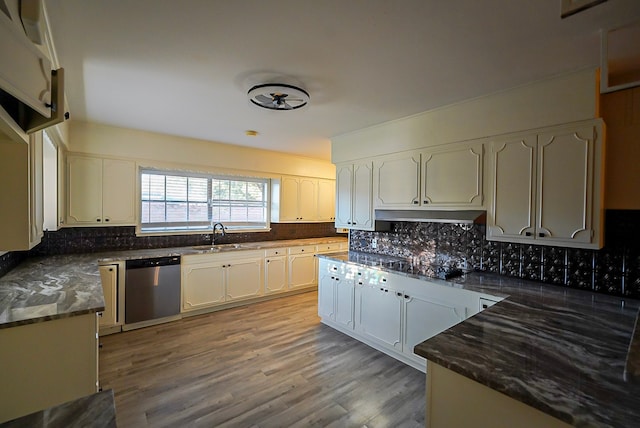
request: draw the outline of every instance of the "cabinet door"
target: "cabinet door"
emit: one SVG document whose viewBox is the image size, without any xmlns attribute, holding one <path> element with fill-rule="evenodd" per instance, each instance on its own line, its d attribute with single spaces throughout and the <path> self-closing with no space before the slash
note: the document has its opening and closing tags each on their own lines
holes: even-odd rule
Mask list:
<svg viewBox="0 0 640 428">
<path fill-rule="evenodd" d="M 336 172 L 336 198 L 335 227 L 350 228 L 352 219 L 352 207 L 353 173 L 353 167 L 350 163 L 343 165 L 338 165 Z"/>
<path fill-rule="evenodd" d="M 44 198 L 43 167 L 43 146 L 42 133 L 38 132 L 30 135 L 29 147 L 30 151 L 29 159 L 30 163 L 30 221 L 29 246 L 30 248 L 40 243 L 44 233 Z"/>
<path fill-rule="evenodd" d="M 285 255 L 280 257 L 269 257 L 265 259 L 265 291 L 267 294 L 281 292 L 287 290 L 287 286 L 286 267 L 287 263 Z"/>
<path fill-rule="evenodd" d="M 102 218 L 102 159 L 96 158 L 69 156 L 67 173 L 68 195 L 67 224 L 75 224 L 100 223 Z"/>
<path fill-rule="evenodd" d="M 483 143 L 478 143 L 461 145 L 454 148 L 426 151 L 422 153 L 422 205 L 432 207 L 483 207 L 483 188 L 482 184 L 483 170 Z"/>
<path fill-rule="evenodd" d="M 403 347 L 403 352 L 415 359 L 421 362 L 426 362 L 423 358 L 414 354 L 413 350 L 416 345 L 466 319 L 466 306 L 447 302 L 442 302 L 424 297 L 412 296 L 406 296 L 402 296 L 405 300 Z"/>
<path fill-rule="evenodd" d="M 354 281 L 343 276 L 337 276 L 335 282 L 335 289 L 334 293 L 335 297 L 335 314 L 334 316 L 335 322 L 349 329 L 354 329 L 355 325 L 354 314 Z"/>
<path fill-rule="evenodd" d="M 420 204 L 420 192 L 419 188 L 420 180 L 420 168 L 421 162 L 419 153 L 415 152 L 414 153 L 385 156 L 385 157 L 375 162 L 375 207 L 385 208 L 402 207 L 413 207 Z"/>
<path fill-rule="evenodd" d="M 282 177 L 280 187 L 280 206 L 279 221 L 296 221 L 299 217 L 298 209 L 299 201 L 299 180 L 295 177 Z"/>
<path fill-rule="evenodd" d="M 9 11 L 12 4 L 16 6 L 15 15 L 10 18 L 4 13 L 0 17 L 0 54 L 4 58 L 11 58 L 3 61 L 2 70 L 0 74 L 0 87 L 43 116 L 50 117 L 52 111 L 48 106 L 51 102 L 51 62 L 47 57 L 25 34 L 17 9 L 18 2 L 11 2 L 2 5 Z"/>
<path fill-rule="evenodd" d="M 103 164 L 102 184 L 103 188 L 102 194 L 103 198 L 103 220 L 105 224 L 127 225 L 135 225 L 135 206 L 136 172 L 135 163 L 131 161 L 104 159 Z"/>
<path fill-rule="evenodd" d="M 300 178 L 299 181 L 298 210 L 298 220 L 307 222 L 312 221 L 318 221 L 318 190 L 317 188 L 319 180 L 307 178 Z M 333 212 L 333 205 L 331 208 L 331 212 Z"/>
<path fill-rule="evenodd" d="M 250 260 L 243 260 L 231 261 L 226 263 L 227 295 L 227 301 L 245 299 L 262 295 L 262 269 L 263 271 L 262 259 L 252 259 Z"/>
<path fill-rule="evenodd" d="M 316 282 L 316 273 L 315 258 L 313 254 L 298 254 L 298 255 L 289 255 L 289 288 L 292 289 L 314 285 Z"/>
<path fill-rule="evenodd" d="M 327 180 L 321 179 L 318 180 L 317 195 L 317 221 L 330 222 L 335 220 L 336 190 L 336 185 L 335 180 Z"/>
<path fill-rule="evenodd" d="M 208 307 L 225 302 L 225 294 L 224 269 L 221 262 L 213 264 L 206 264 L 182 265 L 182 305 L 183 311 L 186 311 Z"/>
<path fill-rule="evenodd" d="M 364 230 L 373 230 L 374 226 L 372 201 L 373 197 L 373 166 L 372 162 L 354 164 L 353 169 L 353 183 L 352 206 L 352 228 Z"/>
<path fill-rule="evenodd" d="M 593 235 L 592 222 L 594 154 L 594 126 L 586 126 L 576 129 L 567 129 L 538 135 L 538 189 L 536 231 L 536 239 L 554 242 L 590 243 Z"/>
<path fill-rule="evenodd" d="M 326 274 L 321 274 L 319 278 L 318 287 L 318 314 L 321 318 L 329 320 L 335 320 L 335 294 L 336 280 L 334 275 Z"/>
<path fill-rule="evenodd" d="M 105 309 L 99 319 L 99 326 L 111 326 L 116 324 L 117 293 L 116 293 L 118 282 L 117 283 L 118 270 L 116 265 L 106 265 L 102 266 L 99 266 L 101 281 L 105 303 Z"/>
<path fill-rule="evenodd" d="M 524 136 L 500 141 L 493 141 L 491 148 L 491 167 L 490 174 L 491 178 L 492 196 L 488 211 L 487 227 L 487 235 L 488 239 L 497 238 L 510 239 L 532 236 L 534 232 L 534 209 L 536 190 L 536 136 Z"/>
<path fill-rule="evenodd" d="M 380 286 L 365 285 L 359 288 L 359 299 L 358 330 L 366 337 L 384 345 L 401 351 L 402 347 L 401 336 L 401 332 L 402 298 L 398 297 L 393 290 Z"/>
</svg>

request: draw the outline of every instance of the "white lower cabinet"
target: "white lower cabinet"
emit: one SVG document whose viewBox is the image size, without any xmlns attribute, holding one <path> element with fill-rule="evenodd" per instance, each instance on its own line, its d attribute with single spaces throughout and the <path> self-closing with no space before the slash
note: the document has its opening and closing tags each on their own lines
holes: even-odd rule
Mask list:
<svg viewBox="0 0 640 428">
<path fill-rule="evenodd" d="M 289 248 L 288 264 L 289 282 L 289 289 L 295 289 L 313 286 L 316 285 L 317 281 L 315 255 L 316 247 L 314 245 Z"/>
<path fill-rule="evenodd" d="M 264 276 L 265 284 L 265 293 L 269 294 L 287 291 L 288 287 L 287 276 L 287 263 L 286 248 L 265 250 Z"/>
<path fill-rule="evenodd" d="M 103 265 L 99 266 L 99 270 L 100 274 L 105 304 L 105 309 L 99 318 L 99 328 L 116 325 L 117 321 L 117 299 L 118 277 L 118 264 L 111 264 L 109 265 Z"/>
<path fill-rule="evenodd" d="M 436 335 L 473 315 L 479 311 L 478 301 L 480 294 L 378 270 L 321 258 L 319 262 L 319 278 L 318 313 L 324 323 L 356 338 L 422 371 L 426 370 L 426 360 L 412 352 L 414 347 L 425 340 Z M 497 301 L 502 299 L 482 294 L 483 298 L 491 298 Z"/>
<path fill-rule="evenodd" d="M 226 262 L 226 291 L 227 301 L 231 301 L 245 299 L 255 297 L 262 295 L 262 281 L 263 259 L 260 257 L 256 258 Z"/>
<path fill-rule="evenodd" d="M 259 252 L 243 252 L 234 254 L 222 255 L 218 254 L 183 256 L 181 269 L 182 281 L 182 311 L 186 312 L 210 307 L 234 301 L 248 299 L 262 295 L 263 273 L 263 255 Z"/>
<path fill-rule="evenodd" d="M 353 330 L 355 326 L 355 315 L 354 311 L 355 297 L 355 290 L 354 285 L 362 273 L 355 267 L 339 263 L 332 262 L 322 259 L 319 264 L 318 295 L 318 313 L 320 317 L 328 319 L 349 330 Z"/>
<path fill-rule="evenodd" d="M 224 270 L 222 262 L 217 262 L 197 264 L 188 264 L 183 261 L 182 268 L 182 310 L 186 311 L 204 308 L 224 303 L 225 299 L 224 280 Z"/>
<path fill-rule="evenodd" d="M 358 287 L 359 310 L 357 318 L 357 331 L 367 338 L 391 348 L 402 351 L 402 333 L 401 324 L 403 300 L 396 295 L 394 290 L 386 287 L 370 284 L 366 284 Z"/>
<path fill-rule="evenodd" d="M 403 351 L 415 360 L 427 364 L 425 359 L 413 353 L 414 347 L 428 338 L 451 327 L 467 318 L 467 309 L 465 305 L 442 301 L 424 296 L 420 296 L 415 295 L 403 295 L 404 301 L 403 332 Z"/>
</svg>

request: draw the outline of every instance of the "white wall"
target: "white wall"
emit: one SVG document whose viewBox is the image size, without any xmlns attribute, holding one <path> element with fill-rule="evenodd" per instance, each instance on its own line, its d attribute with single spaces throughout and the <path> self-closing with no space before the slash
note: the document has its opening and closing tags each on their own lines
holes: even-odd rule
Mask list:
<svg viewBox="0 0 640 428">
<path fill-rule="evenodd" d="M 236 172 L 269 177 L 273 177 L 283 174 L 335 179 L 335 166 L 330 162 L 283 153 L 161 134 L 71 120 L 69 124 L 69 151 L 76 152 L 141 160 L 142 165 L 163 167 L 180 166 L 222 172 Z"/>
<path fill-rule="evenodd" d="M 367 157 L 455 142 L 462 141 L 593 118 L 597 116 L 598 98 L 597 70 L 590 69 L 534 83 L 482 97 L 465 101 L 335 137 L 332 140 L 332 162 L 337 163 Z"/>
</svg>

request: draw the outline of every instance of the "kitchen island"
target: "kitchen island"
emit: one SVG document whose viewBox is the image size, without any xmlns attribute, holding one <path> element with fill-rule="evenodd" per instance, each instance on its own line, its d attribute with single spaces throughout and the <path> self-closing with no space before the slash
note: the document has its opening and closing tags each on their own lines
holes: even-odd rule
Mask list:
<svg viewBox="0 0 640 428">
<path fill-rule="evenodd" d="M 427 359 L 427 427 L 465 426 L 510 427 L 515 426 L 596 426 L 627 427 L 636 426 L 640 420 L 640 379 L 632 374 L 639 362 L 637 353 L 629 352 L 640 339 L 636 337 L 632 342 L 640 301 L 473 271 L 447 281 L 430 277 L 433 270 L 423 266 L 419 269 L 409 263 L 386 263 L 382 257 L 375 264 L 376 255 L 351 252 L 326 254 L 319 257 L 419 279 L 445 287 L 500 297 L 505 299 L 415 346 L 414 352 Z M 526 416 L 528 425 L 509 416 Z M 510 415 L 507 407 L 515 403 L 516 411 Z M 534 420 L 537 411 L 542 419 Z"/>
</svg>

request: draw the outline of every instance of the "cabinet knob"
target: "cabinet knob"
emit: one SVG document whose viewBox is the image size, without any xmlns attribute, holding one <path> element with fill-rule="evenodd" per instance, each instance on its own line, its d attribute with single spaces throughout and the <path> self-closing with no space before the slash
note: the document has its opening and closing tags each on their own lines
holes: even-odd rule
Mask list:
<svg viewBox="0 0 640 428">
<path fill-rule="evenodd" d="M 531 232 L 527 232 L 526 231 L 525 236 L 532 236 L 532 233 Z"/>
<path fill-rule="evenodd" d="M 109 218 L 105 218 L 105 222 L 109 222 L 111 220 Z"/>
<path fill-rule="evenodd" d="M 402 296 L 402 293 L 398 292 L 395 294 L 400 297 Z"/>
<path fill-rule="evenodd" d="M 413 204 L 417 204 L 415 205 L 419 204 L 419 201 L 415 200 L 414 202 L 413 200 Z"/>
<path fill-rule="evenodd" d="M 428 202 L 429 201 L 425 200 L 424 199 L 423 204 L 428 204 Z"/>
<path fill-rule="evenodd" d="M 354 222 L 351 224 L 355 225 L 358 223 Z"/>
<path fill-rule="evenodd" d="M 545 237 L 545 233 L 541 232 L 537 235 L 540 237 Z"/>
<path fill-rule="evenodd" d="M 96 222 L 101 222 L 101 220 L 102 219 L 98 218 L 97 217 Z"/>
</svg>

